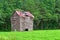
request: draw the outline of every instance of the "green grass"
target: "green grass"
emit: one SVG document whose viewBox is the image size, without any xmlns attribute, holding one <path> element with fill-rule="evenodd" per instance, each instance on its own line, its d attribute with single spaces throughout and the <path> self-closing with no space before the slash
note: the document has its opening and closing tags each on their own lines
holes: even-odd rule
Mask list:
<svg viewBox="0 0 60 40">
<path fill-rule="evenodd" d="M 23 32 L 0 32 L 0 40 L 60 40 L 60 30 L 35 30 L 37 31 L 33 31 Z"/>
</svg>

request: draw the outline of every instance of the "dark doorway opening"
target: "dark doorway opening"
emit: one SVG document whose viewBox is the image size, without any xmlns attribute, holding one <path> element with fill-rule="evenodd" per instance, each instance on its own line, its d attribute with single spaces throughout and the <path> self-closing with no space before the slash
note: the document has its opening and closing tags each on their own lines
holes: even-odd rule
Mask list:
<svg viewBox="0 0 60 40">
<path fill-rule="evenodd" d="M 28 31 L 28 29 L 25 29 L 25 31 Z"/>
</svg>

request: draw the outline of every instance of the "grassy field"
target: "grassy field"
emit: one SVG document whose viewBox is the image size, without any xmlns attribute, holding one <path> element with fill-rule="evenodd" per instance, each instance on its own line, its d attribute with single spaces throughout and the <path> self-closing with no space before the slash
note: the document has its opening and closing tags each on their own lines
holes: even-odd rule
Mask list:
<svg viewBox="0 0 60 40">
<path fill-rule="evenodd" d="M 37 31 L 33 31 L 23 32 L 0 32 L 0 40 L 60 40 L 60 30 L 35 30 Z"/>
</svg>

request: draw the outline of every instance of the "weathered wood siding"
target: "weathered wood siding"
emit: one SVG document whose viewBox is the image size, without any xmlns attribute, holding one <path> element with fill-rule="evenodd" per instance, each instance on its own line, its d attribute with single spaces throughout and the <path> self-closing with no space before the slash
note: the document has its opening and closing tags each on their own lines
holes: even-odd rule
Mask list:
<svg viewBox="0 0 60 40">
<path fill-rule="evenodd" d="M 31 17 L 26 17 L 24 18 L 20 18 L 20 29 L 21 31 L 25 31 L 25 29 L 28 29 L 28 31 L 31 30 L 33 30 L 33 19 L 29 18 Z"/>
<path fill-rule="evenodd" d="M 24 17 L 26 18 L 20 18 L 20 31 L 25 31 L 25 29 L 28 29 L 28 31 L 33 30 L 33 19 L 29 17 Z"/>
<path fill-rule="evenodd" d="M 11 18 L 11 27 L 12 25 L 11 30 L 14 31 L 20 31 L 20 18 L 15 12 Z"/>
<path fill-rule="evenodd" d="M 23 22 L 25 22 L 23 17 L 20 17 L 20 31 L 24 31 L 25 23 Z"/>
</svg>

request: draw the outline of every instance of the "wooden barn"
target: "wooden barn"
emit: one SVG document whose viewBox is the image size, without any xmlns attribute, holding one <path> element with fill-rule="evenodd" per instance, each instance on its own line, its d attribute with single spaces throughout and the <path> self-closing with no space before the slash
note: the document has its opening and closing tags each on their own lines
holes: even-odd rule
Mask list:
<svg viewBox="0 0 60 40">
<path fill-rule="evenodd" d="M 16 11 L 12 14 L 11 19 L 11 30 L 14 31 L 29 31 L 33 30 L 33 22 L 34 16 L 29 12 Z"/>
</svg>

